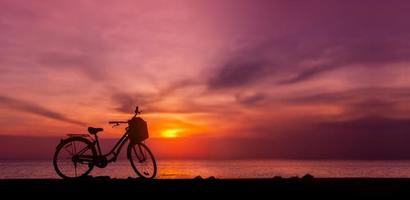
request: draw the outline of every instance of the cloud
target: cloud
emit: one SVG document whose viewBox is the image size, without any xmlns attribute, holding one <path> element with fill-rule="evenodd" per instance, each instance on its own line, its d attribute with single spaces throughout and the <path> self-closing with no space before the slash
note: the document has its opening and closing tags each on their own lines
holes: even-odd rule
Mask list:
<svg viewBox="0 0 410 200">
<path fill-rule="evenodd" d="M 263 42 L 248 46 L 228 54 L 228 59 L 221 65 L 217 67 L 211 72 L 207 83 L 210 89 L 231 89 L 250 86 L 266 82 L 281 85 L 288 85 L 300 83 L 311 80 L 322 74 L 335 70 L 341 69 L 355 65 L 363 67 L 376 73 L 382 67 L 388 65 L 393 69 L 395 63 L 406 62 L 410 62 L 410 42 L 408 42 L 406 37 L 397 36 L 392 39 L 381 36 L 374 38 L 369 38 L 362 36 L 355 36 L 327 35 L 323 37 L 327 39 L 321 39 L 316 36 L 302 35 L 298 35 L 275 39 L 269 39 Z"/>
<path fill-rule="evenodd" d="M 155 102 L 159 100 L 158 99 L 156 95 L 154 94 L 132 93 L 134 94 L 123 92 L 119 92 L 114 94 L 111 96 L 112 101 L 117 105 L 116 110 L 121 112 L 128 113 L 133 112 L 136 106 L 141 106 L 145 108 L 146 108 L 150 106 Z"/>
<path fill-rule="evenodd" d="M 300 70 L 302 71 L 295 74 L 294 77 L 283 80 L 278 82 L 278 84 L 282 85 L 282 84 L 286 85 L 289 84 L 293 84 L 305 81 L 310 79 L 321 73 L 335 69 L 340 66 L 334 65 L 323 65 L 319 66 L 314 66 L 309 68 L 305 70 Z"/>
<path fill-rule="evenodd" d="M 158 88 L 153 92 L 148 92 L 141 90 L 136 91 L 132 92 L 128 92 L 116 91 L 111 97 L 112 102 L 116 105 L 116 110 L 122 112 L 128 113 L 136 107 L 137 105 L 142 107 L 146 110 L 150 112 L 178 112 L 187 113 L 192 112 L 203 111 L 203 109 L 199 109 L 200 105 L 193 105 L 191 94 L 193 92 L 188 90 L 190 89 L 204 85 L 201 80 L 195 79 L 183 79 L 169 84 L 162 88 Z M 178 98 L 180 103 L 184 105 L 184 107 L 174 108 L 170 106 L 166 108 L 160 105 L 162 101 L 166 101 L 170 98 Z M 195 90 L 196 93 L 202 93 L 199 91 Z"/>
<path fill-rule="evenodd" d="M 236 96 L 236 100 L 241 104 L 245 106 L 250 106 L 257 105 L 257 104 L 265 102 L 268 98 L 269 100 L 269 96 L 263 93 L 258 93 L 254 94 L 240 94 Z"/>
<path fill-rule="evenodd" d="M 371 87 L 369 88 L 364 88 L 335 92 L 321 92 L 314 94 L 284 99 L 283 101 L 289 105 L 307 105 L 314 106 L 327 105 L 338 106 L 344 109 L 343 116 L 350 118 L 354 118 L 368 116 L 394 116 L 399 113 L 404 113 L 400 109 L 398 105 L 410 101 L 410 88 L 405 87 L 403 88 L 395 88 Z"/>
<path fill-rule="evenodd" d="M 313 64 L 309 65 L 304 64 L 302 59 L 299 65 L 300 66 L 294 74 L 292 78 L 279 82 L 281 84 L 291 84 L 298 83 L 309 80 L 320 74 L 345 67 L 348 67 L 352 65 L 360 65 L 361 67 L 365 67 L 376 72 L 380 66 L 402 62 L 410 62 L 410 43 L 405 40 L 405 38 L 397 38 L 394 40 L 383 38 L 378 38 L 377 40 L 358 37 L 353 37 L 348 39 L 340 40 L 335 37 L 336 42 L 332 42 L 326 45 L 323 50 L 319 50 L 317 57 L 312 57 L 313 60 L 325 60 L 322 64 L 318 65 Z"/>
<path fill-rule="evenodd" d="M 105 70 L 106 64 L 102 61 L 104 61 L 104 55 L 101 51 L 88 53 L 84 52 L 78 53 L 60 52 L 54 51 L 56 52 L 46 52 L 40 55 L 37 61 L 40 65 L 50 68 L 54 70 L 63 72 L 68 69 L 77 70 L 81 72 L 93 80 L 101 81 L 106 80 L 108 75 Z"/>
<path fill-rule="evenodd" d="M 189 98 L 181 97 L 176 105 L 169 104 L 165 106 L 161 102 L 167 101 L 168 99 L 174 97 L 171 95 L 166 95 L 162 92 L 155 94 L 149 94 L 137 92 L 129 93 L 124 92 L 120 92 L 111 96 L 111 99 L 115 105 L 115 110 L 120 112 L 127 113 L 133 112 L 136 106 L 140 106 L 140 109 L 147 113 L 198 113 L 209 112 L 216 109 L 220 106 L 208 106 L 202 105 L 195 103 Z"/>
<path fill-rule="evenodd" d="M 203 112 L 215 114 L 209 121 L 217 119 L 215 126 L 241 126 L 234 118 L 248 117 L 245 112 L 260 117 L 245 123 L 254 124 L 263 118 L 267 125 L 288 117 L 306 117 L 305 109 L 316 115 L 316 108 L 329 107 L 343 113 L 345 120 L 372 115 L 393 116 L 406 116 L 408 99 L 403 92 L 394 89 L 354 90 L 370 85 L 366 80 L 371 78 L 378 85 L 405 85 L 405 73 L 401 73 L 399 80 L 393 80 L 400 72 L 396 67 L 396 63 L 410 61 L 408 6 L 396 3 L 364 2 L 356 3 L 342 1 L 316 2 L 301 2 L 275 1 L 238 3 L 233 1 L 214 3 L 209 2 L 173 4 L 159 6 L 148 2 L 102 3 L 97 1 L 69 3 L 56 2 L 36 3 L 13 1 L 2 1 L 0 8 L 0 73 L 3 93 L 18 96 L 22 94 L 53 95 L 63 104 L 73 97 L 87 97 L 76 103 L 80 110 L 87 111 L 89 105 L 100 106 L 101 111 L 107 105 L 119 112 L 130 113 L 136 104 L 150 112 L 171 112 L 184 113 Z M 56 119 L 70 121 L 67 117 L 29 102 L 2 97 L 2 102 L 10 104 L 13 108 Z M 88 76 L 91 80 L 79 79 L 78 74 Z M 278 112 L 282 114 L 279 118 L 270 117 Z M 340 92 L 335 91 L 346 88 L 353 90 Z M 393 73 L 383 77 L 385 71 Z M 321 86 L 322 81 L 330 84 Z M 110 88 L 120 88 L 117 92 Z M 399 103 L 403 110 L 397 109 Z M 324 88 L 328 93 L 319 91 Z"/>
<path fill-rule="evenodd" d="M 256 61 L 244 61 L 240 59 L 233 59 L 224 65 L 218 68 L 214 75 L 209 79 L 208 84 L 209 89 L 219 89 L 240 87 L 251 84 L 256 81 L 260 80 L 261 76 L 265 76 L 262 73 L 270 68 L 266 65 L 270 64 L 260 60 Z"/>
<path fill-rule="evenodd" d="M 0 96 L 0 102 L 3 106 L 17 110 L 33 114 L 60 121 L 83 126 L 86 124 L 82 122 L 72 119 L 69 118 L 60 113 L 50 110 L 34 103 L 16 99 L 5 96 Z"/>
<path fill-rule="evenodd" d="M 321 92 L 319 90 L 316 94 L 304 95 L 296 97 L 288 98 L 286 101 L 290 103 L 309 103 L 313 104 L 334 103 L 338 103 L 352 101 L 367 99 L 385 99 L 384 97 L 388 96 L 389 98 L 386 100 L 395 101 L 404 101 L 410 98 L 410 88 L 406 87 L 369 87 L 365 88 L 351 89 L 350 90 L 330 92 Z"/>
<path fill-rule="evenodd" d="M 100 81 L 104 80 L 111 75 L 107 72 L 107 68 L 112 67 L 107 59 L 117 48 L 113 43 L 111 38 L 103 36 L 109 29 L 101 24 L 110 20 L 98 18 L 92 11 L 88 13 L 87 17 L 80 16 L 84 11 L 85 4 L 77 3 L 78 7 L 66 6 L 62 3 L 56 5 L 52 2 L 48 2 L 44 4 L 33 4 L 29 2 L 24 3 L 12 1 L 1 2 L 0 11 L 0 27 L 5 26 L 1 31 L 3 36 L 0 40 L 0 52 L 0 67 L 12 67 L 16 69 L 29 67 L 39 69 L 45 71 L 55 71 L 63 73 L 68 70 L 77 71 L 83 74 L 90 79 Z M 90 21 L 91 18 L 96 21 Z"/>
</svg>

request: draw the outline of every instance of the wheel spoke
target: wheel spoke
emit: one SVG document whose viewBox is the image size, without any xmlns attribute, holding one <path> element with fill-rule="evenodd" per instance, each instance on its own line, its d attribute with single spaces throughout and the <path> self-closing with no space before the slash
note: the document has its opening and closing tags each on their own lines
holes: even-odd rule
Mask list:
<svg viewBox="0 0 410 200">
<path fill-rule="evenodd" d="M 133 146 L 133 150 L 135 154 L 136 155 L 139 162 L 141 162 L 142 159 L 140 155 L 136 149 L 135 150 L 135 146 Z"/>
<path fill-rule="evenodd" d="M 72 156 L 74 154 L 71 152 L 67 149 L 69 147 L 64 147 L 63 149 Z"/>
<path fill-rule="evenodd" d="M 76 142 L 74 140 L 73 144 L 74 148 L 74 152 L 73 152 L 75 156 L 77 152 L 76 149 Z"/>
<path fill-rule="evenodd" d="M 54 167 L 56 171 L 61 177 L 66 178 L 71 178 L 80 177 L 86 175 L 91 171 L 94 166 L 89 164 L 89 162 L 84 162 L 81 160 L 81 156 L 84 156 L 92 158 L 97 155 L 94 148 L 93 148 L 92 144 L 84 139 L 72 138 L 74 139 L 67 139 L 67 141 L 61 145 L 61 147 L 57 149 L 54 159 Z"/>
<path fill-rule="evenodd" d="M 137 173 L 139 175 L 145 178 L 154 178 L 156 171 L 155 161 L 152 154 L 146 146 L 142 144 L 136 144 L 131 147 L 132 148 L 131 161 L 132 166 Z M 138 147 L 134 146 L 138 145 Z"/>
<path fill-rule="evenodd" d="M 75 161 L 74 164 L 75 177 L 77 177 L 77 163 Z"/>
</svg>

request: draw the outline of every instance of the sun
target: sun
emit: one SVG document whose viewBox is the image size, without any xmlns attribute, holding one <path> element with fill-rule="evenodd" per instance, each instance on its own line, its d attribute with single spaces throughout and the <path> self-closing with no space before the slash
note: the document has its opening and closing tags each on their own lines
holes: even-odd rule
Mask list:
<svg viewBox="0 0 410 200">
<path fill-rule="evenodd" d="M 161 132 L 161 136 L 167 138 L 174 138 L 178 137 L 178 133 L 182 130 L 178 129 L 167 129 Z"/>
</svg>

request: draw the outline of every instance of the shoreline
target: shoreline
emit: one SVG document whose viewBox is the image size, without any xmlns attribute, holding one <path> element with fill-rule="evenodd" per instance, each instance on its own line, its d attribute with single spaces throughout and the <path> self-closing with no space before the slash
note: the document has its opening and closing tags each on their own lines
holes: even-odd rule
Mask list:
<svg viewBox="0 0 410 200">
<path fill-rule="evenodd" d="M 291 178 L 283 178 L 277 177 L 273 178 L 243 179 L 217 179 L 212 177 L 204 179 L 200 178 L 188 179 L 156 179 L 152 180 L 136 179 L 111 179 L 107 177 L 99 177 L 70 180 L 56 179 L 0 179 L 0 191 L 4 194 L 28 194 L 44 196 L 50 193 L 54 193 L 70 195 L 110 195 L 114 194 L 123 195 L 131 194 L 136 192 L 140 195 L 161 195 L 165 194 L 175 196 L 198 194 L 210 195 L 214 194 L 235 195 L 244 195 L 248 194 L 286 196 L 294 196 L 335 197 L 334 195 L 346 197 L 350 197 L 364 196 L 368 197 L 372 196 L 376 197 L 409 196 L 410 186 L 410 178 L 314 178 L 309 176 L 300 178 L 295 177 Z"/>
</svg>

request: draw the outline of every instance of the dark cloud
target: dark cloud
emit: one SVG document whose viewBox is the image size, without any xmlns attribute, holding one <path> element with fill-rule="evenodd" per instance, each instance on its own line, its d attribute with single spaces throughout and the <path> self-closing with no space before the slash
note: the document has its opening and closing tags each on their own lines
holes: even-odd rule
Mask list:
<svg viewBox="0 0 410 200">
<path fill-rule="evenodd" d="M 112 95 L 111 99 L 117 103 L 118 105 L 118 107 L 114 108 L 118 111 L 123 112 L 130 112 L 134 106 L 135 109 L 136 103 L 136 102 L 134 98 L 135 97 L 124 93 L 118 93 L 113 95 Z"/>
<path fill-rule="evenodd" d="M 140 106 L 146 109 L 150 107 L 154 103 L 158 101 L 159 100 L 157 95 L 153 94 L 133 93 L 134 94 L 129 93 L 125 93 L 123 92 L 121 93 L 117 93 L 112 95 L 111 98 L 113 102 L 117 105 L 118 105 L 115 109 L 118 111 L 122 112 L 127 113 L 133 112 L 136 106 Z"/>
<path fill-rule="evenodd" d="M 358 100 L 356 99 L 359 95 L 362 96 L 361 90 L 349 90 L 351 91 L 331 92 L 319 92 L 315 94 L 304 95 L 296 97 L 288 98 L 284 101 L 290 104 L 338 104 L 343 103 L 349 101 Z"/>
<path fill-rule="evenodd" d="M 34 103 L 16 99 L 5 96 L 0 96 L 0 103 L 5 107 L 10 108 L 29 113 L 45 117 L 52 119 L 61 121 L 73 124 L 85 126 L 85 123 L 72 119 L 69 118 L 60 113 L 50 110 Z"/>
<path fill-rule="evenodd" d="M 262 76 L 264 71 L 268 68 L 268 64 L 261 61 L 242 61 L 239 59 L 237 60 L 232 60 L 228 63 L 222 67 L 218 68 L 218 72 L 214 75 L 216 76 L 211 77 L 208 83 L 211 89 L 224 88 L 240 87 L 251 83 L 258 80 Z"/>
<path fill-rule="evenodd" d="M 328 103 L 329 104 L 336 103 L 349 102 L 353 102 L 358 100 L 369 99 L 381 99 L 385 100 L 385 96 L 390 97 L 386 100 L 393 101 L 407 101 L 410 97 L 410 88 L 404 87 L 399 88 L 379 87 L 369 87 L 367 88 L 361 88 L 342 91 L 336 92 L 317 92 L 316 94 L 306 95 L 286 99 L 286 101 L 292 104 L 294 103 L 318 104 Z"/>
<path fill-rule="evenodd" d="M 352 103 L 346 106 L 345 110 L 346 114 L 345 115 L 355 116 L 359 115 L 364 116 L 372 115 L 377 116 L 387 116 L 396 114 L 399 110 L 398 111 L 397 106 L 400 102 L 399 101 L 380 99 L 369 98 L 367 99 Z"/>
<path fill-rule="evenodd" d="M 160 101 L 164 101 L 167 100 L 168 96 L 161 96 L 158 94 L 146 94 L 140 93 L 134 92 L 136 93 L 118 93 L 111 96 L 111 100 L 115 103 L 113 104 L 117 105 L 114 109 L 120 112 L 127 113 L 133 112 L 135 106 L 139 106 L 146 113 L 196 113 L 211 112 L 223 106 L 206 106 L 197 104 L 192 101 L 188 98 L 181 98 L 178 105 L 169 105 L 166 107 L 160 104 Z"/>
<path fill-rule="evenodd" d="M 285 100 L 283 101 L 291 105 L 296 105 L 300 104 L 317 106 L 322 105 L 329 105 L 338 106 L 344 109 L 344 115 L 351 118 L 353 117 L 374 115 L 375 116 L 393 116 L 401 112 L 398 105 L 410 101 L 410 88 L 381 88 L 376 87 L 372 88 L 363 88 L 344 91 L 321 93 L 291 98 Z"/>
<path fill-rule="evenodd" d="M 181 90 L 202 85 L 202 82 L 198 80 L 188 79 L 177 81 L 168 85 L 164 88 L 158 88 L 156 92 L 149 93 L 141 91 L 133 92 L 116 92 L 111 96 L 111 100 L 117 105 L 116 110 L 122 112 L 128 113 L 135 108 L 136 105 L 140 106 L 149 111 L 150 112 L 174 112 L 189 113 L 196 112 L 202 110 L 199 105 L 194 106 L 191 100 L 190 95 L 185 92 L 180 97 L 180 102 L 185 102 L 184 108 L 163 108 L 157 105 L 158 102 L 166 100 L 176 94 L 180 90 Z"/>
<path fill-rule="evenodd" d="M 382 66 L 391 63 L 407 61 L 410 61 L 410 44 L 406 42 L 386 41 L 370 41 L 354 43 L 354 41 L 345 41 L 351 44 L 334 44 L 333 48 L 336 48 L 332 53 L 323 55 L 323 58 L 331 60 L 319 66 L 303 66 L 307 69 L 301 69 L 292 78 L 279 82 L 279 84 L 291 84 L 306 81 L 322 73 L 348 66 L 350 65 L 359 64 L 363 66 L 374 70 L 374 71 L 378 70 L 378 66 Z M 328 49 L 332 48 L 330 45 Z"/>
<path fill-rule="evenodd" d="M 382 66 L 390 63 L 405 62 L 410 61 L 410 43 L 406 42 L 390 40 L 382 38 L 378 41 L 354 38 L 343 40 L 337 40 L 325 43 L 318 41 L 318 44 L 310 43 L 306 44 L 302 41 L 297 39 L 292 41 L 292 38 L 287 38 L 291 41 L 270 42 L 269 45 L 265 44 L 253 52 L 252 49 L 245 49 L 244 52 L 240 52 L 225 64 L 215 70 L 209 79 L 208 84 L 210 89 L 220 89 L 236 88 L 264 82 L 268 79 L 280 85 L 285 85 L 299 83 L 312 79 L 321 74 L 334 70 L 353 65 L 359 65 L 375 72 Z M 321 64 L 307 64 L 311 61 L 320 61 L 323 60 Z M 302 49 L 295 47 L 305 44 Z"/>
<path fill-rule="evenodd" d="M 332 54 L 334 58 L 335 62 L 343 64 L 382 64 L 398 62 L 409 61 L 410 49 L 409 51 L 410 43 L 404 36 L 399 38 L 392 39 L 384 38 L 372 39 L 358 38 L 354 38 L 350 41 L 348 40 L 341 44 L 335 50 Z"/>
<path fill-rule="evenodd" d="M 241 104 L 245 106 L 251 106 L 259 104 L 265 102 L 268 98 L 269 100 L 269 96 L 265 94 L 261 93 L 256 93 L 258 94 L 245 95 L 247 94 L 240 94 L 236 96 L 237 101 Z"/>
<path fill-rule="evenodd" d="M 337 65 L 320 65 L 322 66 L 317 66 L 309 67 L 305 70 L 301 70 L 301 72 L 297 73 L 294 76 L 294 77 L 284 80 L 278 82 L 278 84 L 292 84 L 308 80 L 319 74 L 324 72 L 329 71 L 338 67 L 340 67 Z"/>
<path fill-rule="evenodd" d="M 212 72 L 208 84 L 211 89 L 223 88 L 227 89 L 238 88 L 265 82 L 274 83 L 281 85 L 295 84 L 310 80 L 328 72 L 353 65 L 359 65 L 377 73 L 379 66 L 388 65 L 399 62 L 410 62 L 410 20 L 405 20 L 408 16 L 407 10 L 410 6 L 407 1 L 398 1 L 392 2 L 387 5 L 381 1 L 368 1 L 349 3 L 345 1 L 337 1 L 325 2 L 321 1 L 305 2 L 284 2 L 280 1 L 273 4 L 264 3 L 244 6 L 239 6 L 242 12 L 235 15 L 234 20 L 245 20 L 238 26 L 233 26 L 232 29 L 248 36 L 239 41 L 249 45 L 232 45 L 237 51 L 224 54 L 228 59 Z M 247 24 L 249 18 L 256 19 Z"/>
<path fill-rule="evenodd" d="M 278 39 L 269 39 L 265 41 L 244 47 L 236 51 L 227 54 L 228 59 L 214 70 L 209 73 L 209 79 L 207 83 L 209 89 L 231 89 L 244 87 L 265 81 L 269 78 L 275 77 L 298 67 L 299 63 L 310 58 L 315 58 L 324 50 L 319 47 L 323 45 L 318 44 L 314 46 L 309 46 L 304 49 L 300 48 L 300 43 L 288 37 Z"/>
</svg>

